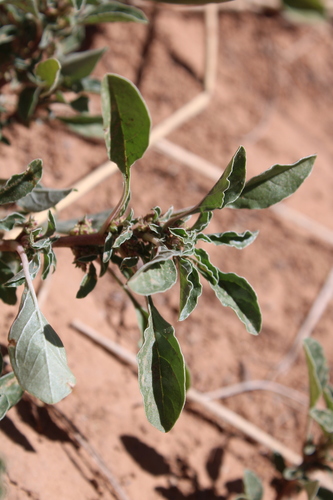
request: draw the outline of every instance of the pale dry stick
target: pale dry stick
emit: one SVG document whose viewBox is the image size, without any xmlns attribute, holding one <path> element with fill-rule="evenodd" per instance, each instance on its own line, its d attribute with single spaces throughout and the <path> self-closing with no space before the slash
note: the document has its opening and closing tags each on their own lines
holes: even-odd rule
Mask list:
<svg viewBox="0 0 333 500">
<path fill-rule="evenodd" d="M 272 381 L 263 379 L 264 380 L 250 380 L 234 384 L 214 390 L 214 391 L 205 392 L 204 395 L 208 400 L 224 399 L 230 397 L 246 392 L 260 390 L 272 392 L 295 401 L 300 404 L 306 406 L 308 405 L 308 397 L 299 391 L 277 383 Z"/>
<path fill-rule="evenodd" d="M 299 226 L 303 228 L 316 237 L 316 238 L 333 246 L 333 231 L 321 224 L 282 203 L 269 208 L 279 216 L 286 219 Z"/>
<path fill-rule="evenodd" d="M 302 457 L 282 444 L 260 429 L 232 411 L 218 403 L 208 400 L 207 397 L 194 389 L 190 389 L 187 393 L 187 400 L 190 402 L 198 403 L 211 413 L 231 425 L 235 427 L 251 438 L 270 449 L 279 452 L 286 460 L 298 466 L 302 461 Z M 123 361 L 129 364 L 133 367 L 137 367 L 137 363 L 136 356 L 114 342 L 102 336 L 94 330 L 78 320 L 74 320 L 70 325 L 91 339 L 98 344 L 102 346 L 110 352 L 118 357 Z"/>
<path fill-rule="evenodd" d="M 208 4 L 205 9 L 205 63 L 204 86 L 205 90 L 211 94 L 215 91 L 214 90 L 217 78 L 217 70 L 219 47 L 219 25 L 218 4 Z"/>
<path fill-rule="evenodd" d="M 272 378 L 276 378 L 279 374 L 284 373 L 288 370 L 296 359 L 301 348 L 303 340 L 311 336 L 312 333 L 333 297 L 333 267 L 329 273 L 325 282 L 315 300 L 306 318 L 298 332 L 291 348 L 286 355 L 272 372 Z"/>
</svg>

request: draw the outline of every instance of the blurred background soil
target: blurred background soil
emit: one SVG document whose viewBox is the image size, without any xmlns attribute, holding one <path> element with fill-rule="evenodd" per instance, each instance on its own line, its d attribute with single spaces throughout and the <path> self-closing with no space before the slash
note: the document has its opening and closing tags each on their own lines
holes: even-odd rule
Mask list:
<svg viewBox="0 0 333 500">
<path fill-rule="evenodd" d="M 232 271 L 245 277 L 256 290 L 263 315 L 263 330 L 257 338 L 247 333 L 232 311 L 223 308 L 207 286 L 195 311 L 186 322 L 177 323 L 178 287 L 156 298 L 156 306 L 174 326 L 192 376 L 192 387 L 204 392 L 246 380 L 274 377 L 275 370 L 290 348 L 332 267 L 333 193 L 333 36 L 331 24 L 295 25 L 273 12 L 234 11 L 221 7 L 219 15 L 219 51 L 216 89 L 208 108 L 169 135 L 168 139 L 218 166 L 221 173 L 240 144 L 247 148 L 248 178 L 276 163 L 292 163 L 315 152 L 318 156 L 312 175 L 285 205 L 310 219 L 317 230 L 323 227 L 322 236 L 273 211 L 227 211 L 215 214 L 209 232 L 260 230 L 257 240 L 245 251 L 218 247 L 211 248 L 212 262 L 226 272 Z M 116 498 L 100 469 L 101 460 L 110 468 L 130 500 L 181 499 L 233 499 L 242 488 L 243 469 L 250 468 L 263 480 L 266 500 L 277 498 L 272 481 L 276 474 L 270 460 L 270 452 L 231 427 L 189 404 L 171 432 L 164 436 L 147 423 L 134 371 L 70 327 L 76 318 L 136 354 L 139 338 L 133 307 L 110 276 L 105 276 L 85 300 L 74 299 L 83 274 L 71 264 L 73 258 L 68 249 L 57 250 L 58 268 L 48 285 L 48 295 L 41 309 L 66 345 L 69 364 L 78 379 L 73 394 L 56 406 L 61 414 L 23 400 L 1 423 L 1 451 L 7 466 L 8 500 L 91 500 Z M 95 73 L 116 72 L 138 83 L 149 108 L 155 126 L 202 91 L 204 72 L 204 17 L 202 11 L 163 7 L 146 9 L 149 19 L 155 18 L 154 27 L 130 24 L 101 25 L 92 36 L 93 47 L 109 47 Z M 45 127 L 35 122 L 29 129 L 19 126 L 9 132 L 13 146 L 0 146 L 0 177 L 21 172 L 32 159 L 39 157 L 45 162 L 44 184 L 51 187 L 69 187 L 107 159 L 102 142 L 81 139 L 54 122 Z M 199 201 L 214 184 L 206 176 L 152 148 L 133 168 L 133 207 L 136 214 L 145 214 L 154 206 L 181 208 Z M 306 423 L 307 406 L 266 391 L 254 391 L 227 398 L 223 403 L 300 454 Z M 59 215 L 61 220 L 107 209 L 118 201 L 122 179 L 116 173 Z M 304 355 L 301 350 L 294 364 L 274 379 L 307 395 L 308 382 Z M 330 303 L 311 334 L 323 344 L 333 374 L 332 302 Z M 16 311 L 0 304 L 1 344 L 6 345 L 6 336 Z M 99 456 L 94 461 L 81 442 L 90 443 Z"/>
</svg>

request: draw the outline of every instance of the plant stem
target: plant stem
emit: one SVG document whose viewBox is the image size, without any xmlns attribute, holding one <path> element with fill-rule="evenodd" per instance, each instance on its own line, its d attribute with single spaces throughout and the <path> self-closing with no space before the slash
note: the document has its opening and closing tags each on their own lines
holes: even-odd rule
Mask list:
<svg viewBox="0 0 333 500">
<path fill-rule="evenodd" d="M 112 221 L 113 221 L 121 215 L 124 205 L 126 205 L 128 198 L 129 200 L 130 190 L 130 180 L 129 175 L 128 177 L 124 177 L 123 190 L 122 196 L 120 200 L 114 209 L 103 224 L 99 231 L 99 234 L 104 235 L 107 231 L 108 228 Z"/>
</svg>

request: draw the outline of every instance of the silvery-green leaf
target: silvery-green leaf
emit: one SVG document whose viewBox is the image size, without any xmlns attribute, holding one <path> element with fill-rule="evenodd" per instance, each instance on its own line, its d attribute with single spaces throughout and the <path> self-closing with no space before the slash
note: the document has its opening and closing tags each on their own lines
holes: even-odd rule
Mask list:
<svg viewBox="0 0 333 500">
<path fill-rule="evenodd" d="M 0 187 L 0 205 L 3 204 L 13 203 L 19 200 L 25 196 L 33 190 L 38 183 L 41 178 L 42 174 L 42 160 L 36 159 L 31 162 L 28 166 L 25 172 L 18 174 L 12 176 L 5 184 Z"/>
<path fill-rule="evenodd" d="M 314 407 L 316 404 L 328 382 L 329 372 L 323 349 L 319 343 L 314 338 L 308 338 L 303 341 L 303 345 L 306 357 L 309 378 L 310 408 Z"/>
<path fill-rule="evenodd" d="M 224 306 L 232 308 L 239 318 L 244 324 L 249 333 L 256 335 L 260 332 L 261 326 L 261 315 L 256 294 L 248 282 L 243 278 L 233 273 L 223 273 L 218 269 L 218 281 L 216 285 L 210 283 L 217 297 Z"/>
<path fill-rule="evenodd" d="M 238 233 L 231 231 L 228 232 L 212 234 L 204 235 L 209 239 L 205 241 L 209 241 L 217 245 L 225 245 L 234 247 L 238 249 L 242 249 L 246 247 L 252 243 L 256 238 L 258 234 L 258 231 L 253 232 L 247 231 L 243 233 Z"/>
<path fill-rule="evenodd" d="M 195 308 L 197 304 L 199 298 L 202 292 L 202 286 L 200 282 L 199 275 L 197 270 L 188 259 L 180 258 L 179 261 L 180 289 L 180 294 L 179 321 L 185 320 L 191 313 Z"/>
<path fill-rule="evenodd" d="M 119 248 L 124 242 L 128 240 L 132 237 L 133 233 L 132 229 L 129 226 L 126 230 L 122 231 L 122 232 L 116 239 L 113 244 L 113 248 Z"/>
<path fill-rule="evenodd" d="M 166 433 L 172 428 L 179 416 L 184 406 L 186 393 L 185 382 L 185 363 L 172 326 L 162 318 L 150 299 L 148 325 L 144 333 L 144 342 L 138 354 L 139 385 L 143 397 L 145 410 L 148 421 L 159 430 Z"/>
<path fill-rule="evenodd" d="M 216 285 L 218 283 L 219 271 L 210 261 L 208 253 L 205 250 L 196 248 L 194 253 L 199 263 L 196 263 L 198 270 L 203 277 L 212 285 Z"/>
<path fill-rule="evenodd" d="M 290 165 L 273 165 L 270 169 L 251 179 L 247 182 L 239 198 L 227 206 L 235 208 L 260 209 L 266 208 L 281 201 L 295 192 L 311 172 L 316 157 L 315 155 L 300 159 L 298 162 Z"/>
<path fill-rule="evenodd" d="M 70 193 L 72 192 L 72 189 L 55 189 L 45 188 L 39 185 L 38 185 L 27 195 L 19 200 L 17 203 L 22 209 L 28 212 L 39 212 L 51 208 L 55 206 Z"/>
<path fill-rule="evenodd" d="M 7 374 L 0 378 L 0 420 L 4 417 L 9 409 L 19 402 L 24 392 L 22 388 L 19 384 L 13 372 Z"/>
<path fill-rule="evenodd" d="M 14 372 L 22 388 L 48 404 L 56 403 L 69 394 L 75 384 L 75 379 L 68 366 L 64 346 L 56 333 L 43 315 L 27 287 L 25 287 L 22 297 L 19 312 L 9 332 L 9 344 L 8 351 Z"/>
<path fill-rule="evenodd" d="M 21 224 L 25 222 L 25 216 L 19 213 L 14 212 L 2 219 L 0 219 L 0 231 L 7 231 L 13 229 L 14 225 Z"/>
<path fill-rule="evenodd" d="M 25 274 L 23 270 L 23 269 L 20 271 L 7 281 L 4 285 L 7 287 L 17 287 L 25 283 Z M 40 268 L 40 256 L 38 252 L 29 263 L 29 272 L 32 279 L 34 279 L 36 276 Z"/>
<path fill-rule="evenodd" d="M 177 272 L 176 267 L 172 259 L 164 260 L 156 258 L 141 267 L 129 280 L 127 284 L 131 290 L 141 295 L 145 295 L 146 296 L 165 291 L 171 288 L 177 282 Z"/>
</svg>

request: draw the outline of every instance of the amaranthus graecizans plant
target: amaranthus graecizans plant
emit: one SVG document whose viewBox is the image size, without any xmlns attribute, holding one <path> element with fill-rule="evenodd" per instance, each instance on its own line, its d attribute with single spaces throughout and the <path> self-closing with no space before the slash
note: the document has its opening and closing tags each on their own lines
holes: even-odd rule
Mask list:
<svg viewBox="0 0 333 500">
<path fill-rule="evenodd" d="M 258 234 L 249 231 L 239 234 L 233 231 L 211 234 L 206 231 L 215 210 L 226 208 L 241 209 L 257 209 L 266 208 L 292 194 L 311 172 L 315 156 L 306 157 L 291 165 L 276 165 L 246 182 L 246 159 L 244 147 L 240 147 L 230 161 L 220 178 L 205 197 L 194 206 L 177 211 L 171 208 L 164 213 L 158 205 L 142 218 L 129 209 L 131 168 L 137 159 L 141 158 L 149 144 L 150 122 L 149 113 L 139 92 L 131 82 L 115 74 L 107 74 L 102 81 L 101 94 L 106 147 L 110 160 L 116 163 L 123 177 L 123 191 L 115 208 L 106 215 L 93 216 L 91 222 L 84 218 L 73 226 L 57 224 L 50 210 L 46 226 L 41 227 L 34 225 L 32 213 L 52 207 L 70 191 L 53 190 L 41 186 L 42 161 L 38 159 L 31 162 L 26 170 L 3 182 L 0 188 L 0 203 L 2 210 L 0 226 L 3 236 L 0 242 L 0 296 L 6 303 L 14 304 L 16 300 L 16 287 L 24 285 L 18 314 L 9 332 L 9 353 L 13 372 L 0 378 L 0 410 L 1 418 L 20 398 L 25 390 L 47 403 L 56 403 L 69 393 L 76 381 L 68 366 L 63 344 L 40 310 L 33 285 L 33 278 L 41 271 L 43 280 L 56 266 L 55 247 L 70 247 L 75 254 L 75 263 L 86 271 L 77 295 L 80 299 L 92 291 L 98 279 L 109 270 L 121 285 L 137 311 L 142 338 L 142 346 L 138 352 L 139 383 L 148 420 L 161 431 L 169 431 L 175 423 L 183 408 L 186 396 L 186 373 L 185 362 L 173 327 L 159 313 L 154 303 L 154 294 L 168 290 L 180 279 L 179 320 L 185 320 L 195 308 L 202 291 L 201 279 L 206 279 L 223 305 L 232 308 L 251 334 L 258 334 L 261 327 L 261 316 L 255 292 L 244 278 L 232 273 L 226 273 L 212 265 L 208 253 L 196 244 L 201 241 L 217 245 L 226 245 L 242 249 L 254 241 Z M 22 231 L 15 240 L 5 239 L 6 232 L 14 227 L 21 227 Z M 146 309 L 141 306 L 134 294 L 146 297 Z M 123 282 L 114 271 L 115 267 L 121 272 Z"/>
</svg>

